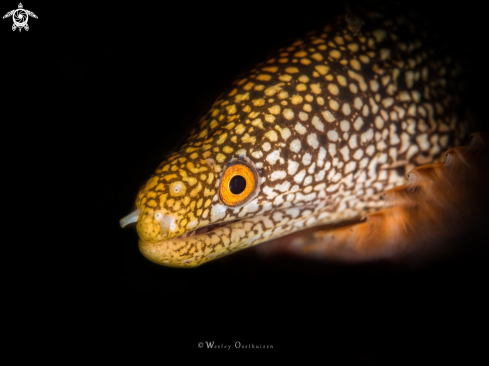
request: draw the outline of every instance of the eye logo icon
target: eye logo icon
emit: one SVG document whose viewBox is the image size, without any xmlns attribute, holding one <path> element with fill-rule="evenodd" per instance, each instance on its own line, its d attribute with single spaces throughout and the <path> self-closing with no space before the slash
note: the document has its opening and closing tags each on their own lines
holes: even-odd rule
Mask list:
<svg viewBox="0 0 489 366">
<path fill-rule="evenodd" d="M 4 19 L 8 17 L 12 16 L 13 20 L 12 30 L 15 31 L 18 27 L 19 33 L 23 27 L 27 32 L 29 29 L 29 27 L 27 23 L 30 16 L 37 19 L 39 17 L 32 12 L 28 10 L 24 9 L 22 3 L 19 3 L 18 8 L 11 11 L 4 15 L 3 18 Z"/>
</svg>

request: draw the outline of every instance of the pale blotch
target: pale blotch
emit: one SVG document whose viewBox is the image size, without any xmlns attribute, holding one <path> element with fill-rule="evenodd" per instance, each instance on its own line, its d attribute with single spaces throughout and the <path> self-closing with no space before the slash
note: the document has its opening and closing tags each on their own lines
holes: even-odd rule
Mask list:
<svg viewBox="0 0 489 366">
<path fill-rule="evenodd" d="M 368 142 L 372 140 L 374 136 L 374 132 L 371 128 L 362 134 L 360 140 L 362 144 Z"/>
<path fill-rule="evenodd" d="M 309 145 L 315 149 L 317 149 L 319 146 L 319 142 L 316 133 L 310 133 L 307 138 L 307 142 Z"/>
<path fill-rule="evenodd" d="M 261 74 L 256 77 L 256 80 L 265 81 L 269 81 L 271 79 L 271 75 L 265 74 Z"/>
<path fill-rule="evenodd" d="M 375 124 L 376 128 L 380 130 L 381 129 L 383 128 L 385 120 L 384 122 L 384 119 L 380 116 L 376 116 L 375 120 Z"/>
<path fill-rule="evenodd" d="M 323 57 L 321 53 L 317 53 L 317 52 L 313 54 L 312 53 L 311 58 L 312 58 L 317 61 L 322 61 L 323 59 Z"/>
<path fill-rule="evenodd" d="M 408 108 L 407 113 L 407 115 L 412 116 L 416 116 L 416 106 L 413 102 Z M 440 114 L 442 114 L 441 112 Z"/>
<path fill-rule="evenodd" d="M 354 128 L 358 131 L 361 129 L 364 123 L 363 118 L 359 116 L 358 118 L 357 116 L 357 118 L 353 124 Z"/>
<path fill-rule="evenodd" d="M 402 141 L 399 139 L 399 135 L 397 132 L 397 128 L 395 124 L 391 123 L 389 126 L 389 135 L 390 139 L 389 144 L 392 145 L 397 145 L 397 144 Z"/>
<path fill-rule="evenodd" d="M 307 166 L 308 165 L 311 163 L 312 155 L 308 153 L 304 154 L 304 155 L 302 159 L 302 163 Z"/>
<path fill-rule="evenodd" d="M 241 149 L 237 151 L 236 150 L 236 155 L 240 157 L 246 157 L 247 152 L 246 149 Z"/>
<path fill-rule="evenodd" d="M 358 146 L 357 139 L 357 135 L 352 135 L 349 140 L 349 144 L 348 142 L 350 148 L 353 149 L 357 148 Z"/>
<path fill-rule="evenodd" d="M 411 70 L 409 70 L 405 72 L 405 79 L 406 85 L 408 88 L 412 88 L 414 83 L 414 72 Z"/>
<path fill-rule="evenodd" d="M 280 179 L 284 179 L 287 175 L 287 173 L 285 171 L 281 170 L 277 171 L 274 171 L 270 176 L 271 181 L 279 180 Z"/>
<path fill-rule="evenodd" d="M 448 135 L 445 135 L 441 136 L 439 140 L 439 145 L 440 143 L 441 148 L 445 148 L 448 145 L 449 139 Z"/>
<path fill-rule="evenodd" d="M 324 65 L 316 65 L 315 68 L 319 73 L 319 74 L 323 75 L 323 76 L 327 74 L 329 70 L 329 67 L 328 67 Z"/>
<path fill-rule="evenodd" d="M 343 87 L 346 87 L 347 86 L 347 82 L 346 78 L 342 75 L 337 75 L 337 80 L 339 84 Z"/>
<path fill-rule="evenodd" d="M 300 184 L 303 180 L 306 174 L 306 170 L 304 169 L 295 175 L 294 180 L 296 183 Z"/>
<path fill-rule="evenodd" d="M 369 111 L 369 107 L 366 103 L 363 107 L 362 111 L 362 115 L 365 117 L 368 117 L 370 112 Z"/>
<path fill-rule="evenodd" d="M 234 151 L 232 147 L 228 146 L 226 146 L 223 148 L 223 152 L 229 154 L 230 154 Z"/>
<path fill-rule="evenodd" d="M 342 110 L 343 114 L 347 116 L 350 115 L 351 111 L 350 105 L 348 103 L 344 103 L 342 106 Z"/>
<path fill-rule="evenodd" d="M 298 71 L 300 70 L 296 67 L 288 67 L 285 69 L 286 73 L 292 74 L 300 72 Z"/>
<path fill-rule="evenodd" d="M 339 104 L 336 100 L 332 99 L 330 100 L 329 101 L 329 105 L 332 110 L 337 111 L 339 108 Z"/>
<path fill-rule="evenodd" d="M 352 52 L 357 52 L 359 48 L 358 44 L 351 42 L 353 43 L 348 43 L 347 48 Z"/>
<path fill-rule="evenodd" d="M 349 86 L 350 92 L 354 94 L 356 94 L 358 92 L 358 88 L 356 84 L 350 83 Z"/>
<path fill-rule="evenodd" d="M 309 166 L 308 173 L 310 174 L 314 174 L 315 170 L 316 163 L 314 161 L 310 167 Z"/>
<path fill-rule="evenodd" d="M 403 102 L 410 102 L 411 100 L 411 95 L 406 91 L 402 91 L 398 93 L 399 99 L 399 100 Z"/>
<path fill-rule="evenodd" d="M 429 150 L 430 146 L 430 144 L 428 140 L 428 134 L 424 133 L 426 134 L 422 134 L 416 137 L 416 141 L 421 150 L 424 151 Z"/>
<path fill-rule="evenodd" d="M 394 101 L 395 100 L 391 97 L 387 97 L 389 98 L 385 98 L 380 102 L 383 104 L 384 108 L 388 108 L 393 105 Z"/>
<path fill-rule="evenodd" d="M 278 67 L 276 66 L 268 66 L 270 67 L 265 67 L 262 69 L 263 71 L 275 73 L 278 69 Z"/>
<path fill-rule="evenodd" d="M 271 148 L 271 146 L 269 142 L 265 142 L 262 146 L 262 149 L 265 151 L 269 151 Z"/>
<path fill-rule="evenodd" d="M 306 186 L 312 183 L 313 178 L 311 177 L 313 176 L 310 176 L 306 177 L 304 181 L 304 185 L 306 185 Z M 312 191 L 312 187 L 308 187 L 311 188 Z M 307 193 L 309 192 L 304 192 Z"/>
<path fill-rule="evenodd" d="M 257 118 L 251 122 L 252 125 L 256 127 L 259 127 L 263 129 L 264 128 L 263 125 L 261 118 Z M 270 116 L 273 117 L 273 121 L 275 119 L 274 116 Z"/>
<path fill-rule="evenodd" d="M 235 127 L 235 132 L 238 134 L 242 134 L 246 129 L 246 127 L 241 124 L 239 124 L 239 125 Z"/>
<path fill-rule="evenodd" d="M 281 109 L 280 105 L 275 105 L 273 106 L 269 108 L 268 107 L 268 111 L 272 114 L 276 115 L 280 113 Z"/>
<path fill-rule="evenodd" d="M 369 145 L 366 149 L 365 151 L 367 155 L 372 156 L 375 152 L 375 146 L 373 145 Z"/>
<path fill-rule="evenodd" d="M 293 95 L 291 99 L 291 103 L 295 105 L 302 103 L 303 99 L 303 97 L 297 94 L 295 95 Z"/>
<path fill-rule="evenodd" d="M 274 189 L 275 189 L 281 192 L 287 192 L 289 190 L 291 183 L 287 181 L 280 184 L 275 185 Z"/>
<path fill-rule="evenodd" d="M 299 153 L 301 149 L 301 143 L 299 139 L 294 139 L 290 144 L 290 150 L 296 153 Z"/>
<path fill-rule="evenodd" d="M 310 86 L 312 93 L 317 94 L 321 94 L 322 90 L 319 83 L 315 84 L 310 84 Z"/>
<path fill-rule="evenodd" d="M 375 80 L 370 80 L 370 87 L 373 92 L 377 92 L 379 87 L 379 83 Z"/>
<path fill-rule="evenodd" d="M 356 109 L 359 110 L 362 108 L 363 104 L 363 102 L 361 98 L 357 97 L 354 100 L 354 104 L 353 104 Z"/>
<path fill-rule="evenodd" d="M 283 114 L 283 115 L 287 120 L 291 120 L 294 116 L 294 112 L 290 109 L 286 108 L 288 109 L 284 109 Z"/>
<path fill-rule="evenodd" d="M 280 128 L 280 126 L 276 125 L 275 128 L 280 132 L 283 139 L 286 140 L 291 136 L 291 133 L 289 129 L 287 128 Z"/>
<path fill-rule="evenodd" d="M 419 150 L 418 146 L 414 145 L 411 145 L 408 149 L 406 153 L 406 160 L 410 160 Z"/>
<path fill-rule="evenodd" d="M 349 157 L 350 151 L 349 147 L 346 145 L 340 149 L 340 152 L 343 156 L 344 161 L 349 161 L 350 159 Z"/>
<path fill-rule="evenodd" d="M 328 143 L 328 151 L 329 153 L 333 158 L 336 154 L 336 145 L 334 143 L 330 143 L 329 145 Z"/>
<path fill-rule="evenodd" d="M 340 122 L 340 129 L 344 132 L 348 132 L 350 128 L 350 122 L 346 121 L 348 120 L 344 120 Z"/>
<path fill-rule="evenodd" d="M 360 55 L 359 58 L 362 63 L 366 64 L 370 62 L 370 58 L 366 55 Z"/>
<path fill-rule="evenodd" d="M 308 118 L 308 114 L 304 112 L 299 112 L 299 119 L 303 120 L 301 121 L 306 121 Z"/>
<path fill-rule="evenodd" d="M 333 49 L 335 50 L 331 50 L 329 53 L 330 56 L 335 59 L 339 59 L 341 56 L 341 52 L 339 50 Z"/>
<path fill-rule="evenodd" d="M 284 91 L 282 91 L 278 94 L 278 98 L 281 99 L 285 99 L 289 97 L 288 93 Z"/>
<path fill-rule="evenodd" d="M 331 141 L 335 142 L 337 141 L 339 137 L 338 132 L 334 130 L 331 130 L 327 132 L 328 139 Z"/>
<path fill-rule="evenodd" d="M 327 122 L 331 123 L 335 121 L 335 118 L 332 113 L 328 110 L 324 111 L 323 110 L 322 114 L 325 119 Z"/>
<path fill-rule="evenodd" d="M 278 140 L 278 136 L 276 132 L 273 130 L 268 131 L 265 135 L 265 137 L 267 137 L 270 141 L 274 142 Z"/>
<path fill-rule="evenodd" d="M 316 116 L 314 116 L 312 120 L 312 124 L 316 129 L 320 131 L 324 131 L 324 125 L 320 119 Z"/>
<path fill-rule="evenodd" d="M 377 104 L 375 102 L 373 98 L 369 98 L 369 102 L 371 106 L 372 112 L 374 114 L 376 114 L 378 112 L 379 108 Z"/>
<path fill-rule="evenodd" d="M 345 166 L 344 170 L 344 174 L 346 175 L 355 170 L 356 166 L 356 162 L 354 161 L 349 161 Z"/>
<path fill-rule="evenodd" d="M 339 89 L 337 85 L 333 83 L 329 83 L 328 86 L 328 90 L 330 93 L 334 95 L 338 95 L 339 93 Z"/>
<path fill-rule="evenodd" d="M 353 157 L 354 159 L 359 160 L 362 158 L 364 153 L 362 149 L 358 149 L 353 155 Z"/>
<path fill-rule="evenodd" d="M 317 164 L 320 167 L 322 167 L 324 163 L 325 158 L 327 153 L 325 148 L 321 147 L 319 150 Z"/>
<path fill-rule="evenodd" d="M 260 159 L 263 155 L 264 154 L 260 151 L 256 151 L 252 153 L 251 152 L 252 157 L 254 157 L 256 159 Z"/>
<path fill-rule="evenodd" d="M 397 161 L 397 149 L 394 147 L 393 147 L 389 149 L 389 155 L 392 159 L 394 163 L 395 162 Z"/>
<path fill-rule="evenodd" d="M 220 153 L 218 155 L 217 153 L 216 159 L 219 163 L 223 163 L 226 159 L 226 156 Z"/>
<path fill-rule="evenodd" d="M 295 130 L 300 134 L 302 135 L 306 133 L 307 131 L 306 127 L 301 124 L 300 122 L 297 122 L 295 126 Z"/>
<path fill-rule="evenodd" d="M 299 163 L 291 160 L 288 160 L 288 174 L 292 175 L 296 173 L 299 167 Z"/>
<path fill-rule="evenodd" d="M 318 172 L 315 176 L 315 181 L 318 182 L 323 180 L 325 176 L 326 171 L 324 170 L 322 170 Z"/>
<path fill-rule="evenodd" d="M 350 59 L 350 64 L 352 67 L 354 69 L 358 71 L 362 70 L 361 69 L 361 65 L 360 62 L 356 59 L 352 59 L 351 61 Z"/>
<path fill-rule="evenodd" d="M 276 163 L 280 158 L 280 148 L 279 150 L 275 150 L 268 154 L 266 158 L 267 161 L 272 165 Z"/>
</svg>

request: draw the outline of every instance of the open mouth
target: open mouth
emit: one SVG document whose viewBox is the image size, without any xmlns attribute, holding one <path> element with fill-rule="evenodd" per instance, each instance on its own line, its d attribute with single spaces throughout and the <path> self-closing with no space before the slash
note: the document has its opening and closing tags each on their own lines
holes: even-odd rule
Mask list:
<svg viewBox="0 0 489 366">
<path fill-rule="evenodd" d="M 208 225 L 185 233 L 181 235 L 167 240 L 177 240 L 186 239 L 192 237 L 196 237 L 216 230 L 222 227 L 231 225 L 241 220 L 231 220 L 233 221 L 229 221 Z"/>
</svg>

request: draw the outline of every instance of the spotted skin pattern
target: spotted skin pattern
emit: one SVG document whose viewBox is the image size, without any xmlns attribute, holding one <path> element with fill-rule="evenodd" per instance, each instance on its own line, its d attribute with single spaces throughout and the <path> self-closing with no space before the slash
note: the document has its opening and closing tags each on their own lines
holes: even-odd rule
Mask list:
<svg viewBox="0 0 489 366">
<path fill-rule="evenodd" d="M 163 161 L 138 195 L 135 203 L 140 211 L 137 225 L 141 252 L 153 262 L 172 267 L 194 267 L 214 259 L 257 244 L 314 226 L 359 218 L 382 208 L 381 192 L 405 183 L 405 173 L 416 166 L 439 160 L 446 149 L 461 142 L 467 133 L 467 123 L 458 115 L 457 78 L 461 69 L 448 57 L 439 57 L 432 49 L 425 47 L 425 36 L 404 16 L 389 18 L 380 13 L 361 13 L 364 24 L 359 35 L 340 17 L 320 31 L 312 32 L 282 48 L 233 83 L 215 102 L 180 148 Z M 228 163 L 237 159 L 245 159 L 259 171 L 260 188 L 254 198 L 239 208 L 226 207 L 219 199 L 218 193 L 221 177 Z"/>
</svg>

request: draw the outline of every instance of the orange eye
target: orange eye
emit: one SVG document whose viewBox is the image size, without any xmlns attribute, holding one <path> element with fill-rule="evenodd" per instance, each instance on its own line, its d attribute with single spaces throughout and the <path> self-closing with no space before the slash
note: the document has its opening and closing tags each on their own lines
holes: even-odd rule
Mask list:
<svg viewBox="0 0 489 366">
<path fill-rule="evenodd" d="M 249 201 L 256 195 L 252 194 L 257 192 L 259 183 L 258 179 L 258 175 L 255 168 L 241 162 L 240 162 L 228 167 L 223 174 L 219 190 L 219 195 L 223 204 L 234 207 L 241 205 Z"/>
</svg>

